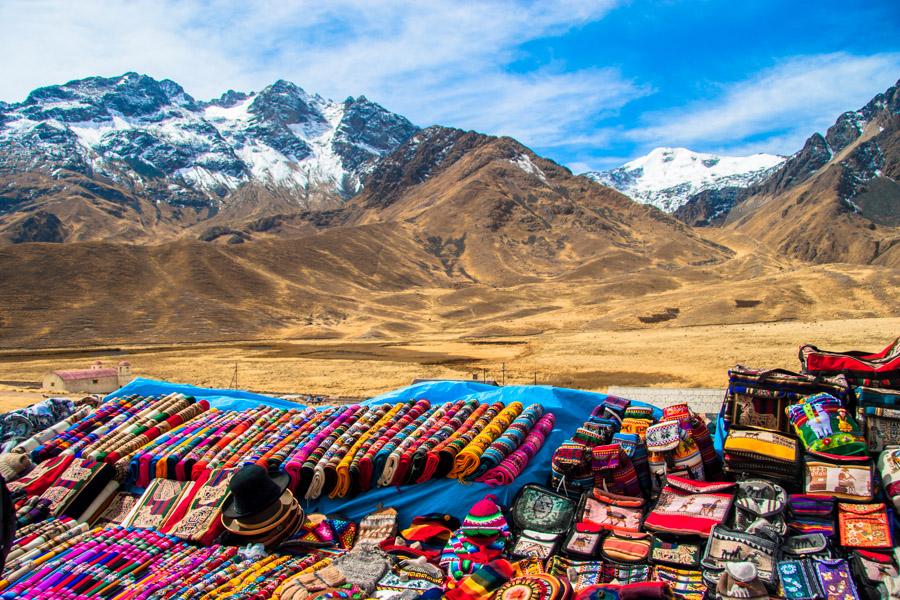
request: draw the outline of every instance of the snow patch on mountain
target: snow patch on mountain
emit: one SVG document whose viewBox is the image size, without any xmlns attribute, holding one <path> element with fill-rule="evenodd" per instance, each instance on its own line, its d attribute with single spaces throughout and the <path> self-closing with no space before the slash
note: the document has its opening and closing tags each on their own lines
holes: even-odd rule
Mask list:
<svg viewBox="0 0 900 600">
<path fill-rule="evenodd" d="M 612 187 L 636 200 L 671 213 L 686 203 L 691 196 L 705 190 L 733 187 L 746 187 L 762 180 L 785 162 L 785 157 L 767 154 L 757 154 L 741 157 L 732 157 L 694 152 L 684 148 L 662 148 L 655 149 L 648 154 L 611 170 L 584 173 L 583 175 L 599 183 Z"/>
<path fill-rule="evenodd" d="M 527 173 L 535 176 L 546 184 L 547 180 L 545 174 L 539 167 L 532 162 L 529 156 L 523 153 L 518 155 L 515 159 L 508 161 Z"/>
</svg>

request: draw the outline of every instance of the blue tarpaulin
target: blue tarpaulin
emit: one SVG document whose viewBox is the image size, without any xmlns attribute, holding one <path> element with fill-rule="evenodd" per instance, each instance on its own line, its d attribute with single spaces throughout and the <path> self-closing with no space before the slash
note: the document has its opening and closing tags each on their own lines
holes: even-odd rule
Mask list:
<svg viewBox="0 0 900 600">
<path fill-rule="evenodd" d="M 525 405 L 539 403 L 556 417 L 554 429 L 539 452 L 512 485 L 494 488 L 479 483 L 442 479 L 407 486 L 380 488 L 363 493 L 354 498 L 321 499 L 303 502 L 307 512 L 320 512 L 328 514 L 340 514 L 357 521 L 381 505 L 398 509 L 401 527 L 407 525 L 413 516 L 433 512 L 446 512 L 462 518 L 473 504 L 489 493 L 496 494 L 501 504 L 508 505 L 521 486 L 527 483 L 547 483 L 550 470 L 550 458 L 553 450 L 565 441 L 587 418 L 594 407 L 606 398 L 604 394 L 547 386 L 509 386 L 499 387 L 465 381 L 439 381 L 421 383 L 394 390 L 361 403 L 366 404 L 394 403 L 415 399 L 428 399 L 433 405 L 461 399 L 474 399 L 484 403 L 492 403 L 499 400 L 505 404 L 518 401 Z M 157 395 L 177 392 L 208 400 L 214 407 L 225 410 L 245 410 L 259 404 L 297 409 L 297 403 L 243 391 L 202 388 L 145 379 L 137 379 L 108 397 L 130 394 Z M 655 409 L 655 418 L 661 417 L 660 409 Z"/>
</svg>

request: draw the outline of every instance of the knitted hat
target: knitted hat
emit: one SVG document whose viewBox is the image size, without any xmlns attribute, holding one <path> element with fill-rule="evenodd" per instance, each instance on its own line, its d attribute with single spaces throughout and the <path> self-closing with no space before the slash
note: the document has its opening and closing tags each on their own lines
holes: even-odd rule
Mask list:
<svg viewBox="0 0 900 600">
<path fill-rule="evenodd" d="M 0 455 L 0 473 L 6 481 L 12 481 L 32 466 L 31 460 L 26 454 L 16 453 L 5 453 Z"/>
<path fill-rule="evenodd" d="M 482 536 L 495 536 L 508 529 L 507 522 L 497 502 L 496 496 L 489 494 L 473 506 L 462 523 L 461 530 L 464 535 L 477 537 Z"/>
<path fill-rule="evenodd" d="M 431 513 L 414 517 L 409 528 L 405 529 L 401 532 L 402 537 L 411 542 L 418 542 L 428 546 L 438 546 L 443 547 L 449 539 L 453 531 L 460 527 L 459 520 L 449 514 Z"/>
</svg>

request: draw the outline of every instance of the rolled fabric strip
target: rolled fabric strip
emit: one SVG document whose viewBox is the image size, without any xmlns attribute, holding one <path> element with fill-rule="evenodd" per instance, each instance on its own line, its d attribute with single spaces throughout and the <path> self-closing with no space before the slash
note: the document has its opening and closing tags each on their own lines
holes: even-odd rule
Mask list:
<svg viewBox="0 0 900 600">
<path fill-rule="evenodd" d="M 371 439 L 379 434 L 387 424 L 396 419 L 401 410 L 409 406 L 405 404 L 397 404 L 392 406 L 370 427 L 360 435 L 335 468 L 336 472 L 337 482 L 334 488 L 329 495 L 330 498 L 347 496 L 351 489 L 352 482 L 351 475 L 351 466 L 363 446 Z"/>
<path fill-rule="evenodd" d="M 457 440 L 461 438 L 465 438 L 481 419 L 485 412 L 492 408 L 492 405 L 482 404 L 476 404 L 474 409 L 458 429 L 447 438 L 438 444 L 426 454 L 425 464 L 418 480 L 419 482 L 423 482 L 433 478 L 442 477 L 450 470 L 440 472 L 439 466 L 441 461 L 440 456 L 442 451 L 454 444 L 458 444 Z M 467 439 L 460 447 L 468 443 Z"/>
<path fill-rule="evenodd" d="M 541 404 L 532 404 L 525 408 L 522 412 L 492 444 L 482 454 L 480 464 L 477 470 L 473 473 L 473 477 L 479 476 L 495 467 L 521 445 L 544 411 Z"/>
<path fill-rule="evenodd" d="M 463 479 L 475 472 L 479 465 L 481 455 L 489 446 L 510 424 L 523 411 L 523 405 L 519 402 L 513 402 L 504 408 L 487 426 L 484 431 L 479 434 L 462 450 L 456 458 L 453 469 L 447 476 Z"/>
<path fill-rule="evenodd" d="M 523 472 L 531 459 L 536 455 L 543 445 L 548 435 L 552 432 L 556 417 L 548 411 L 538 420 L 521 445 L 497 466 L 480 476 L 475 480 L 493 486 L 509 485 Z"/>
</svg>

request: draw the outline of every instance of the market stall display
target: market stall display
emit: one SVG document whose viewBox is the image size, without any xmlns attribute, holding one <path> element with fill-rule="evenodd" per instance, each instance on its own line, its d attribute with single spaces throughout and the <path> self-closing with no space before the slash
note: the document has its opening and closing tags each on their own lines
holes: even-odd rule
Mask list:
<svg viewBox="0 0 900 600">
<path fill-rule="evenodd" d="M 241 394 L 172 387 L 125 389 L 30 450 L 35 467 L 25 467 L 9 485 L 17 529 L 0 582 L 0 598 L 209 598 L 342 598 L 495 600 L 533 598 L 885 599 L 900 597 L 896 512 L 900 507 L 900 451 L 893 432 L 897 397 L 893 346 L 880 353 L 828 353 L 804 347 L 804 365 L 811 373 L 734 367 L 713 437 L 705 420 L 683 403 L 660 409 L 614 396 L 531 386 L 500 388 L 445 382 L 409 388 L 358 404 L 312 408 Z"/>
</svg>

